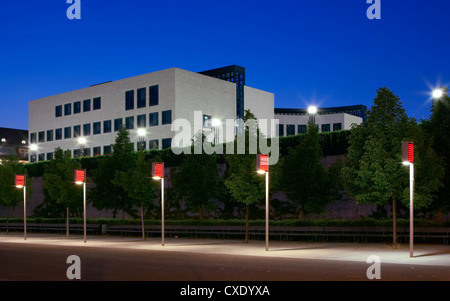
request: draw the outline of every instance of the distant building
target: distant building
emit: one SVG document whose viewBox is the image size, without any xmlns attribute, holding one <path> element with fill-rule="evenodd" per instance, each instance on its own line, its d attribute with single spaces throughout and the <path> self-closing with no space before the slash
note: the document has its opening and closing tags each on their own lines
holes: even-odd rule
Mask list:
<svg viewBox="0 0 450 301">
<path fill-rule="evenodd" d="M 297 109 L 275 108 L 275 119 L 279 119 L 278 132 L 278 136 L 285 136 L 301 134 L 306 132 L 307 125 L 309 120 L 313 120 L 320 132 L 326 132 L 351 129 L 352 124 L 360 124 L 364 122 L 366 118 L 367 107 L 363 105 L 356 105 L 354 106 L 348 106 L 325 108 L 318 108 L 316 114 L 312 115 L 308 113 L 308 109 Z"/>
<path fill-rule="evenodd" d="M 111 146 L 115 141 L 116 133 L 123 124 L 129 132 L 136 149 L 160 149 L 171 147 L 172 141 L 176 133 L 171 128 L 173 121 L 179 119 L 187 120 L 192 126 L 192 136 L 200 130 L 213 131 L 213 119 L 223 123 L 227 120 L 240 118 L 248 108 L 259 119 L 274 120 L 274 94 L 245 86 L 245 69 L 235 65 L 198 73 L 176 68 L 171 68 L 120 80 L 102 83 L 81 89 L 35 100 L 29 101 L 29 132 L 30 144 L 38 148 L 30 152 L 30 162 L 47 160 L 53 157 L 54 150 L 58 147 L 71 150 L 73 157 L 102 155 L 112 152 Z M 234 127 L 225 129 L 216 141 L 223 142 L 233 140 L 236 131 Z M 266 134 L 272 137 L 275 133 L 275 129 L 268 128 Z M 194 119 L 195 112 L 201 111 L 200 122 Z"/>
<path fill-rule="evenodd" d="M 0 127 L 0 163 L 7 158 L 12 154 L 19 158 L 19 161 L 26 162 L 28 161 L 28 130 L 15 129 Z"/>
</svg>

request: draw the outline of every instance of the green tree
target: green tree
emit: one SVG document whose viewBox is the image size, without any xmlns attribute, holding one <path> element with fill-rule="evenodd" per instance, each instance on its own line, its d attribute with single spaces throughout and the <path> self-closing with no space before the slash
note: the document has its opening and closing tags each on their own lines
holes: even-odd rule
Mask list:
<svg viewBox="0 0 450 301">
<path fill-rule="evenodd" d="M 320 212 L 331 200 L 331 195 L 328 174 L 321 161 L 322 157 L 322 153 L 319 139 L 318 128 L 310 121 L 304 138 L 295 148 L 290 150 L 289 154 L 282 159 L 281 187 L 282 191 L 286 194 L 287 198 L 299 205 L 299 219 L 303 219 L 305 215 L 310 212 Z"/>
<path fill-rule="evenodd" d="M 196 144 L 203 144 L 206 138 L 204 134 L 199 132 L 192 141 L 192 149 L 191 154 L 187 154 L 183 162 L 172 175 L 172 184 L 179 198 L 183 199 L 186 203 L 186 207 L 191 210 L 198 210 L 199 214 L 199 219 L 203 219 L 205 211 L 210 211 L 216 209 L 216 204 L 213 200 L 218 198 L 221 191 L 220 187 L 222 183 L 219 174 L 216 154 L 206 154 L 203 150 L 201 154 L 195 154 L 194 149 Z"/>
<path fill-rule="evenodd" d="M 116 136 L 115 142 L 112 146 L 113 151 L 111 155 L 104 156 L 98 163 L 98 168 L 92 172 L 92 178 L 95 184 L 95 187 L 89 190 L 88 197 L 94 207 L 100 210 L 105 209 L 112 209 L 114 218 L 116 217 L 118 211 L 121 210 L 123 214 L 126 212 L 132 215 L 134 214 L 132 202 L 129 202 L 128 198 L 128 194 L 121 185 L 116 185 L 112 182 L 116 176 L 116 173 L 126 172 L 134 167 L 136 163 L 134 148 L 130 140 L 129 133 L 123 125 L 119 130 Z"/>
<path fill-rule="evenodd" d="M 249 141 L 258 137 L 259 133 L 259 129 L 246 127 L 245 132 L 241 135 L 245 135 L 245 151 L 243 155 L 238 153 L 225 155 L 227 166 L 225 184 L 234 199 L 246 205 L 245 222 L 246 227 L 245 234 L 245 242 L 248 242 L 249 236 L 249 219 L 250 205 L 257 203 L 264 199 L 265 195 L 265 183 L 264 178 L 256 172 L 256 154 L 252 154 L 250 151 L 250 145 Z M 255 116 L 248 110 L 246 110 L 243 120 L 245 122 L 252 121 L 257 125 Z M 239 136 L 237 136 L 234 141 L 234 148 L 237 149 Z M 270 167 L 269 168 L 269 176 L 271 176 Z M 268 183 L 273 183 L 270 179 Z"/>
<path fill-rule="evenodd" d="M 83 191 L 74 182 L 74 173 L 75 169 L 81 169 L 80 163 L 72 159 L 70 150 L 63 151 L 59 146 L 54 153 L 54 157 L 46 167 L 45 165 L 45 170 L 43 178 L 43 187 L 46 192 L 46 196 L 50 199 L 50 204 L 55 203 L 65 206 L 66 212 L 66 235 L 69 235 L 69 214 L 75 215 L 79 215 L 82 209 Z"/>
<path fill-rule="evenodd" d="M 25 168 L 23 164 L 19 162 L 17 156 L 11 155 L 0 164 L 0 205 L 7 207 L 8 214 L 7 215 L 7 225 L 9 220 L 9 208 L 13 208 L 13 212 L 19 203 L 23 202 L 23 190 L 15 187 L 15 174 L 25 174 L 26 178 L 26 182 L 27 196 L 31 195 L 31 178 L 27 176 Z M 7 234 L 8 232 L 8 226 L 7 228 Z"/>
<path fill-rule="evenodd" d="M 138 154 L 135 168 L 131 168 L 126 171 L 118 171 L 112 181 L 114 185 L 122 187 L 127 193 L 132 205 L 140 206 L 140 212 L 142 231 L 142 238 L 145 239 L 144 210 L 152 207 L 157 184 L 150 178 L 151 172 L 151 163 L 146 161 L 144 155 L 143 151 L 139 151 Z M 156 157 L 155 160 L 159 160 Z"/>
<path fill-rule="evenodd" d="M 432 146 L 436 153 L 441 158 L 444 168 L 444 174 L 441 186 L 437 193 L 436 201 L 434 203 L 434 207 L 437 212 L 436 217 L 437 221 L 441 221 L 443 212 L 450 212 L 450 128 L 450 98 L 447 88 L 442 88 L 444 92 L 441 98 L 437 99 L 434 99 L 431 108 L 431 115 L 429 120 L 422 121 L 422 126 L 427 137 L 429 137 L 428 145 Z"/>
<path fill-rule="evenodd" d="M 392 204 L 393 230 L 393 246 L 397 246 L 397 202 L 401 201 L 404 205 L 409 205 L 409 184 L 408 169 L 401 164 L 401 142 L 405 140 L 415 141 L 415 166 L 417 170 L 416 179 L 415 206 L 422 207 L 428 206 L 432 199 L 432 192 L 439 187 L 439 163 L 428 146 L 427 148 L 423 135 L 414 120 L 408 118 L 398 96 L 386 88 L 379 88 L 374 100 L 374 104 L 369 111 L 366 123 L 353 128 L 350 137 L 350 145 L 343 172 L 346 188 L 350 195 L 354 197 L 358 203 L 370 203 L 380 205 Z M 430 166 L 437 167 L 437 172 L 426 169 Z"/>
</svg>

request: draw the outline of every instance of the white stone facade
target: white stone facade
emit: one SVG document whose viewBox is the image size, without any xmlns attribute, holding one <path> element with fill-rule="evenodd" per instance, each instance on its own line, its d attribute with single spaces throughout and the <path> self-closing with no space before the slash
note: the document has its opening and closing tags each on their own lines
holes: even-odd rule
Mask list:
<svg viewBox="0 0 450 301">
<path fill-rule="evenodd" d="M 178 68 L 171 68 L 163 70 L 97 85 L 61 94 L 34 100 L 29 102 L 29 127 L 30 143 L 37 145 L 37 150 L 30 150 L 30 161 L 39 161 L 49 159 L 57 147 L 71 150 L 73 156 L 84 155 L 100 155 L 109 152 L 116 136 L 115 120 L 121 120 L 123 125 L 128 125 L 131 139 L 136 150 L 140 141 L 145 140 L 145 149 L 168 147 L 176 133 L 170 128 L 176 119 L 186 119 L 192 126 L 192 135 L 204 127 L 202 121 L 194 119 L 194 115 L 199 116 L 206 115 L 224 122 L 228 119 L 236 119 L 236 84 Z M 258 118 L 273 119 L 274 113 L 274 94 L 249 87 L 245 87 L 245 109 L 250 109 Z M 234 137 L 234 130 L 222 134 L 220 141 L 231 141 Z M 133 95 L 133 108 L 126 108 L 126 95 Z M 138 128 L 145 128 L 145 137 L 138 136 Z M 139 94 L 146 97 L 140 102 L 142 106 L 138 108 Z M 150 105 L 151 97 L 154 101 L 157 93 L 157 104 Z M 80 136 L 87 140 L 84 145 L 80 144 Z M 139 126 L 138 117 L 141 122 L 145 118 L 145 126 Z M 164 117 L 170 116 L 167 124 L 163 124 Z M 157 115 L 157 122 L 150 126 L 150 117 L 154 122 Z M 89 103 L 89 110 L 84 108 L 84 102 Z M 94 98 L 96 103 L 100 108 L 94 108 Z M 273 133 L 274 129 L 268 129 Z"/>
</svg>

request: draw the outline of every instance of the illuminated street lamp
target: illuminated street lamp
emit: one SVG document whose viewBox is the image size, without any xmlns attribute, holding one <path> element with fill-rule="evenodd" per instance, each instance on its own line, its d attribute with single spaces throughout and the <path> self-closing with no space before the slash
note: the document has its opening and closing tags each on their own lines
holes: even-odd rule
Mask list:
<svg viewBox="0 0 450 301">
<path fill-rule="evenodd" d="M 265 220 L 266 218 L 265 227 L 265 250 L 268 251 L 269 247 L 269 160 L 268 155 L 258 154 L 257 156 L 256 165 L 256 169 L 259 174 L 265 174 L 266 189 L 265 194 L 266 202 L 265 207 L 266 205 Z"/>
<path fill-rule="evenodd" d="M 315 125 L 315 114 L 316 114 L 318 110 L 316 106 L 309 106 L 307 110 L 310 115 L 310 121 L 314 123 Z"/>
<path fill-rule="evenodd" d="M 212 118 L 212 125 L 214 132 L 214 144 L 218 144 L 219 142 L 219 128 L 221 124 L 221 123 L 220 119 L 218 119 L 214 118 L 213 120 Z"/>
<path fill-rule="evenodd" d="M 165 245 L 164 214 L 164 162 L 155 162 L 153 163 L 152 164 L 152 178 L 155 180 L 160 180 L 161 182 L 161 236 L 162 247 L 163 246 Z"/>
<path fill-rule="evenodd" d="M 138 150 L 144 150 L 144 138 L 146 135 L 146 130 L 144 128 L 140 128 L 137 130 L 137 134 L 139 138 L 138 143 Z"/>
<path fill-rule="evenodd" d="M 413 239 L 414 229 L 413 225 L 414 201 L 414 183 L 415 179 L 414 178 L 414 143 L 409 141 L 402 141 L 402 161 L 403 165 L 408 166 L 409 164 L 410 182 L 410 257 L 413 257 Z"/>
<path fill-rule="evenodd" d="M 83 185 L 83 210 L 84 220 L 83 224 L 84 234 L 84 243 L 86 243 L 86 170 L 84 169 L 77 169 L 74 174 L 75 182 L 78 185 Z"/>
<path fill-rule="evenodd" d="M 433 90 L 432 95 L 434 99 L 440 99 L 444 94 L 444 90 L 441 88 L 437 88 Z"/>
<path fill-rule="evenodd" d="M 31 151 L 31 156 L 30 161 L 33 162 L 37 160 L 37 155 L 38 145 L 34 143 L 32 145 L 31 143 L 29 147 Z"/>
<path fill-rule="evenodd" d="M 27 233 L 26 228 L 27 230 L 26 223 L 26 176 L 23 174 L 19 174 L 15 175 L 15 186 L 18 188 L 23 188 L 23 192 L 24 210 L 24 240 L 28 239 L 27 238 Z"/>
<path fill-rule="evenodd" d="M 78 138 L 78 142 L 80 145 L 80 156 L 83 157 L 84 155 L 84 149 L 87 142 L 86 138 L 84 137 L 80 137 Z"/>
</svg>

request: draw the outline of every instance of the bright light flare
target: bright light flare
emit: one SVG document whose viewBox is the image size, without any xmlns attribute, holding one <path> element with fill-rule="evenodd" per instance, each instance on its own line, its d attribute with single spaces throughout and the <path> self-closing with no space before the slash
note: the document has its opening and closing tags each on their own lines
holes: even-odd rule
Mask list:
<svg viewBox="0 0 450 301">
<path fill-rule="evenodd" d="M 309 106 L 308 109 L 307 108 L 309 114 L 316 114 L 317 112 L 317 107 L 315 106 Z"/>
<path fill-rule="evenodd" d="M 439 99 L 443 96 L 444 92 L 443 89 L 439 88 L 435 89 L 434 89 L 432 93 L 433 98 L 435 99 Z"/>
<path fill-rule="evenodd" d="M 146 135 L 146 130 L 143 128 L 139 128 L 137 131 L 138 136 L 142 137 Z"/>
</svg>

